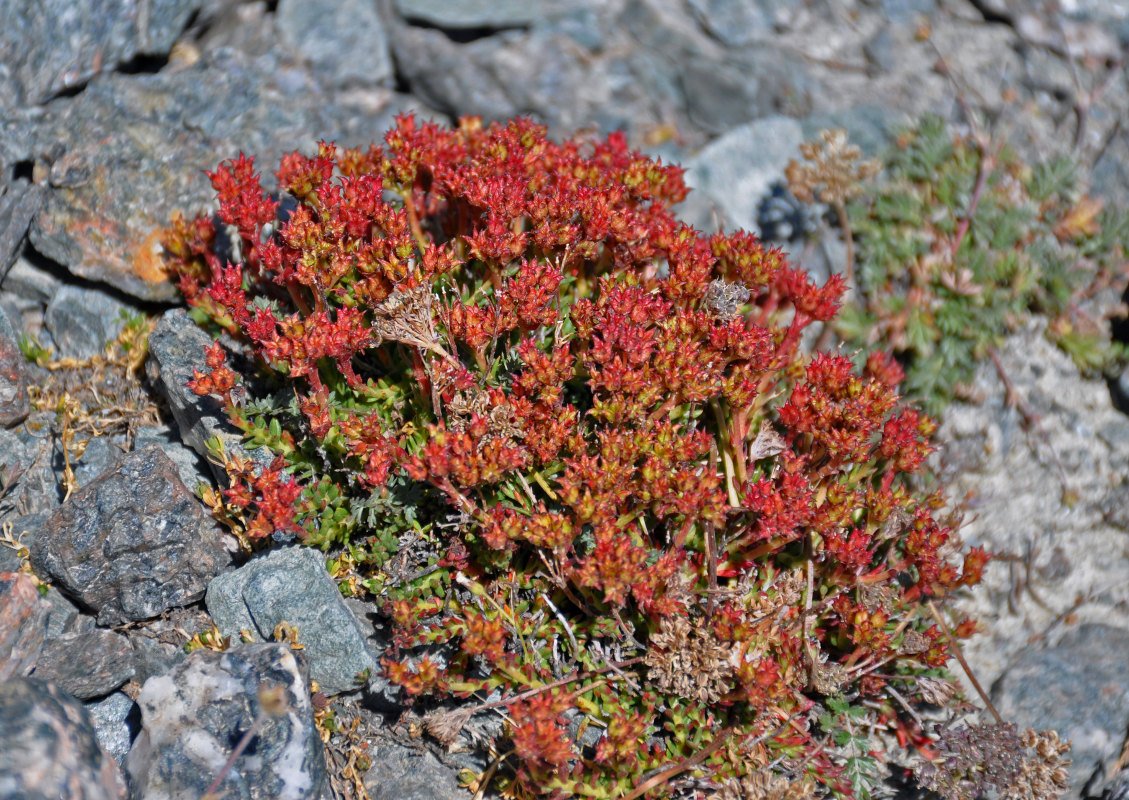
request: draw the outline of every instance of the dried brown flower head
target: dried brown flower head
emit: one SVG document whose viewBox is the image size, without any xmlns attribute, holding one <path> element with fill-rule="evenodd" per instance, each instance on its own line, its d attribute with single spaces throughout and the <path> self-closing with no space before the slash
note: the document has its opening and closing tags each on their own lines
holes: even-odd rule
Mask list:
<svg viewBox="0 0 1129 800">
<path fill-rule="evenodd" d="M 814 788 L 809 780 L 792 781 L 782 776 L 774 775 L 766 769 L 739 779 L 729 778 L 713 796 L 713 800 L 811 800 L 815 799 Z"/>
<path fill-rule="evenodd" d="M 436 352 L 441 352 L 433 326 L 432 313 L 432 293 L 426 284 L 409 289 L 398 289 L 373 309 L 374 315 L 372 326 L 375 346 L 384 340 L 398 341 Z"/>
<path fill-rule="evenodd" d="M 786 174 L 790 191 L 799 200 L 810 203 L 816 200 L 832 205 L 839 205 L 858 194 L 861 182 L 875 176 L 881 168 L 880 162 L 873 159 L 861 159 L 861 151 L 858 146 L 848 144 L 846 131 L 842 129 L 820 131 L 820 141 L 811 141 L 801 144 L 800 150 L 805 162 L 793 160 L 787 165 Z"/>
<path fill-rule="evenodd" d="M 1019 733 L 1013 723 L 972 724 L 959 728 L 939 728 L 937 744 L 940 758 L 917 767 L 917 778 L 923 787 L 934 790 L 947 800 L 974 800 L 993 788 L 1002 800 L 1056 800 L 1068 787 L 1068 768 L 1070 761 L 1063 756 L 1070 748 L 1069 742 L 1062 742 L 1055 731 L 1037 732 L 1029 729 Z"/>
<path fill-rule="evenodd" d="M 730 283 L 716 278 L 708 284 L 706 292 L 703 298 L 703 303 L 706 308 L 721 319 L 730 319 L 736 316 L 741 305 L 749 301 L 750 293 L 748 288 L 738 283 Z"/>
<path fill-rule="evenodd" d="M 663 691 L 705 703 L 715 703 L 732 688 L 729 680 L 733 670 L 732 662 L 733 646 L 719 643 L 708 628 L 693 626 L 690 620 L 680 616 L 662 618 L 658 632 L 651 635 L 644 661 L 648 667 L 650 680 Z"/>
</svg>

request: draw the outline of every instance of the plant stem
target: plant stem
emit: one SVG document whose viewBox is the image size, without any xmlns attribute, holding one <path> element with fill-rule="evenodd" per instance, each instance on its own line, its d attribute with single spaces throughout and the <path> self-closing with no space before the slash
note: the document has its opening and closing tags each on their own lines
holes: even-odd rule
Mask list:
<svg viewBox="0 0 1129 800">
<path fill-rule="evenodd" d="M 991 701 L 972 671 L 955 639 L 935 604 L 932 600 L 928 600 L 927 605 L 932 615 L 937 622 L 948 642 L 951 651 L 960 664 L 965 673 L 987 708 L 998 723 L 1002 723 L 1003 719 Z"/>
</svg>

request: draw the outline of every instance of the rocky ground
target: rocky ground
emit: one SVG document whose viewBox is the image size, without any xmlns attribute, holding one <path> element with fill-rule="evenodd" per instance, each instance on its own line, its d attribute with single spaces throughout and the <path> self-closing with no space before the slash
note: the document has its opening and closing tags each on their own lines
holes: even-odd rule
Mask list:
<svg viewBox="0 0 1129 800">
<path fill-rule="evenodd" d="M 259 755 L 224 783 L 244 797 L 395 797 L 422 800 L 468 796 L 457 771 L 487 767 L 471 753 L 437 754 L 396 726 L 399 695 L 378 676 L 381 621 L 365 603 L 343 600 L 318 553 L 286 547 L 235 570 L 232 551 L 190 488 L 217 477 L 201 455 L 206 438 L 226 431 L 217 410 L 183 388 L 208 339 L 184 314 L 161 266 L 156 232 L 176 209 L 192 214 L 209 206 L 211 190 L 203 171 L 244 150 L 266 165 L 326 138 L 348 146 L 368 144 L 403 110 L 446 121 L 468 113 L 495 119 L 531 114 L 562 136 L 581 128 L 624 129 L 635 146 L 687 166 L 694 191 L 682 213 L 699 227 L 761 228 L 758 210 L 802 140 L 839 125 L 870 153 L 879 151 L 896 125 L 931 110 L 962 124 L 969 108 L 1031 159 L 1071 150 L 1092 172 L 1091 192 L 1115 204 L 1129 201 L 1129 138 L 1121 123 L 1129 98 L 1124 59 L 1129 40 L 1129 3 L 1122 0 L 838 0 L 280 0 L 127 0 L 114 4 L 13 0 L 0 4 L 0 386 L 0 727 L 0 796 L 124 797 L 169 798 L 170 779 L 202 797 L 239 734 L 254 724 Z M 954 504 L 965 508 L 965 538 L 1002 555 L 961 605 L 986 623 L 966 654 L 1003 713 L 1022 725 L 1056 729 L 1073 741 L 1072 797 L 1113 794 L 1129 720 L 1129 427 L 1106 382 L 1087 380 L 1044 339 L 1037 318 L 1011 335 L 999 355 L 1012 392 L 989 363 L 977 378 L 976 403 L 956 405 L 943 417 L 938 464 Z M 285 638 L 283 620 L 301 630 L 302 660 L 284 644 L 261 643 L 185 660 L 184 643 L 216 627 L 236 641 Z M 347 730 L 326 749 L 313 725 L 306 678 L 316 680 Z M 128 346 L 141 335 L 137 314 L 158 317 L 140 382 Z M 51 368 L 26 363 L 15 342 L 24 333 L 53 351 Z M 264 672 L 280 678 L 287 691 L 249 703 Z M 808 266 L 825 271 L 838 252 L 831 236 Z M 43 595 L 20 569 L 26 561 L 51 587 Z M 1124 408 L 1129 379 L 1111 391 Z M 374 675 L 359 694 L 355 675 Z M 368 770 L 357 757 L 366 739 Z"/>
</svg>

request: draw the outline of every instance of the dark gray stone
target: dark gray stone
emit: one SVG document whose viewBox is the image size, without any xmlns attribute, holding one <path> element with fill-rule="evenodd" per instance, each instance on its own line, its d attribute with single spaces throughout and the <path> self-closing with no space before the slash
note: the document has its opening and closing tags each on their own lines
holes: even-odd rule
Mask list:
<svg viewBox="0 0 1129 800">
<path fill-rule="evenodd" d="M 37 665 L 46 636 L 49 606 L 40 596 L 33 580 L 27 575 L 11 572 L 0 572 L 0 682 L 15 677 L 24 677 Z"/>
<path fill-rule="evenodd" d="M 82 277 L 108 283 L 124 292 L 146 300 L 168 301 L 179 297 L 161 261 L 161 231 L 175 210 L 191 216 L 214 204 L 214 193 L 204 172 L 242 151 L 257 156 L 268 189 L 274 182 L 273 173 L 282 154 L 297 149 L 312 151 L 319 138 L 336 139 L 343 119 L 376 114 L 380 109 L 346 105 L 328 96 L 306 67 L 281 60 L 276 51 L 255 58 L 231 49 L 221 49 L 191 66 L 149 75 L 103 75 L 93 80 L 79 96 L 54 100 L 43 118 L 32 123 L 22 119 L 11 127 L 28 130 L 0 151 L 10 160 L 40 160 L 50 165 L 48 202 L 32 223 L 29 240 L 37 251 Z M 364 145 L 380 132 L 368 131 Z"/>
<path fill-rule="evenodd" d="M 169 608 L 194 602 L 203 595 L 207 582 L 229 562 L 211 518 L 181 483 L 174 464 L 155 446 L 127 455 L 116 468 L 79 490 L 55 512 L 32 544 L 32 563 L 39 574 L 57 583 L 62 590 L 96 613 L 100 624 L 109 625 L 152 617 Z"/>
<path fill-rule="evenodd" d="M 130 632 L 129 636 L 134 653 L 133 664 L 135 670 L 134 681 L 141 685 L 151 677 L 165 674 L 185 659 L 187 655 L 182 646 L 169 643 L 138 632 Z"/>
<path fill-rule="evenodd" d="M 125 761 L 134 795 L 149 800 L 202 797 L 240 739 L 258 718 L 261 726 L 250 748 L 236 762 L 216 791 L 223 796 L 260 800 L 302 800 L 318 798 L 327 781 L 324 751 L 314 723 L 307 676 L 293 650 L 281 644 L 248 644 L 221 653 L 197 649 L 168 674 L 148 679 L 137 699 L 143 725 Z M 264 709 L 263 691 L 278 693 L 272 708 Z"/>
<path fill-rule="evenodd" d="M 295 50 L 331 85 L 364 84 L 382 84 L 392 80 L 393 70 L 385 30 L 373 0 L 280 0 L 275 17 L 283 43 Z"/>
<path fill-rule="evenodd" d="M 170 428 L 163 426 L 145 426 L 137 429 L 134 439 L 134 449 L 139 450 L 151 445 L 159 447 L 174 463 L 183 483 L 189 490 L 194 491 L 199 482 L 212 483 L 212 477 L 208 462 L 197 453 L 185 446 L 176 434 Z"/>
<path fill-rule="evenodd" d="M 364 778 L 364 784 L 372 797 L 386 797 L 401 800 L 450 800 L 466 790 L 461 789 L 454 770 L 446 766 L 425 747 L 410 747 L 393 742 L 377 741 L 372 743 L 370 754 L 372 766 Z"/>
<path fill-rule="evenodd" d="M 44 597 L 50 608 L 47 631 L 49 637 L 58 637 L 66 634 L 92 630 L 94 626 L 93 618 L 82 613 L 80 609 L 53 586 L 50 586 Z"/>
<path fill-rule="evenodd" d="M 58 278 L 47 271 L 36 266 L 22 256 L 17 258 L 2 281 L 4 290 L 39 306 L 47 304 L 62 285 Z"/>
<path fill-rule="evenodd" d="M 55 686 L 31 679 L 13 678 L 0 684 L 0 797 L 33 800 L 53 800 L 60 797 L 69 800 L 125 800 L 127 794 L 125 784 L 117 764 L 98 742 L 89 714 L 82 705 Z"/>
<path fill-rule="evenodd" d="M 410 21 L 421 22 L 448 30 L 475 29 L 500 29 L 527 26 L 543 17 L 554 5 L 547 0 L 454 0 L 396 0 L 395 5 L 401 16 Z"/>
<path fill-rule="evenodd" d="M 25 360 L 15 341 L 5 336 L 0 336 L 0 426 L 10 427 L 23 421 L 30 413 L 30 403 L 27 387 L 27 372 L 25 368 Z"/>
<path fill-rule="evenodd" d="M 201 0 L 127 0 L 123 2 L 72 3 L 37 0 L 8 0 L 0 6 L 0 81 L 10 83 L 9 93 L 28 103 L 40 103 L 63 90 L 80 85 L 95 75 L 139 56 L 166 55 L 193 13 L 201 7 Z"/>
<path fill-rule="evenodd" d="M 208 456 L 207 442 L 218 435 L 228 453 L 243 452 L 241 434 L 229 421 L 221 404 L 216 398 L 198 396 L 187 387 L 187 382 L 193 379 L 195 370 L 206 371 L 203 351 L 212 344 L 211 338 L 191 320 L 183 309 L 171 309 L 162 316 L 148 340 L 149 352 L 147 371 L 150 379 L 167 400 L 178 428 L 181 440 L 203 458 Z M 222 466 L 211 464 L 214 478 L 226 483 L 226 474 Z"/>
<path fill-rule="evenodd" d="M 689 5 L 698 21 L 707 32 L 728 47 L 743 47 L 775 36 L 777 24 L 785 22 L 794 12 L 799 3 L 794 0 L 787 2 L 774 2 L 768 0 L 689 0 Z"/>
<path fill-rule="evenodd" d="M 460 47 L 437 30 L 406 27 L 399 28 L 390 39 L 399 72 L 407 82 L 413 93 L 438 110 L 451 116 L 478 115 L 488 121 L 508 119 L 520 113 L 505 90 L 486 67 L 473 58 L 473 45 Z M 491 50 L 499 46 L 491 37 Z"/>
<path fill-rule="evenodd" d="M 17 258 L 31 222 L 43 205 L 45 198 L 45 188 L 21 178 L 12 182 L 0 198 L 0 283 Z"/>
<path fill-rule="evenodd" d="M 100 629 L 79 633 L 70 633 L 47 640 L 43 648 L 40 660 L 33 675 L 37 679 L 51 682 L 78 699 L 87 700 L 102 697 L 119 688 L 134 676 L 133 651 L 126 636 L 108 630 Z"/>
<path fill-rule="evenodd" d="M 361 689 L 367 681 L 358 681 L 358 675 L 367 671 L 373 677 L 379 672 L 378 655 L 370 652 L 364 630 L 346 604 L 324 565 L 324 556 L 319 552 L 300 545 L 275 550 L 213 580 L 209 586 L 206 597 L 207 608 L 220 632 L 235 639 L 244 631 L 249 631 L 260 640 L 268 640 L 279 623 L 285 622 L 297 629 L 304 656 L 309 660 L 311 676 L 328 695 Z"/>
<path fill-rule="evenodd" d="M 83 359 L 102 353 L 108 343 L 116 338 L 123 326 L 122 313 L 129 310 L 128 306 L 103 292 L 65 284 L 57 292 L 46 308 L 45 323 L 59 349 L 55 356 Z"/>
<path fill-rule="evenodd" d="M 1118 757 L 1129 720 L 1129 674 L 1125 667 L 1129 660 L 1129 632 L 1099 624 L 1087 624 L 1068 632 L 1055 646 L 1048 648 L 1027 648 L 992 687 L 991 696 L 1001 715 L 1022 728 L 1053 729 L 1072 742 L 1071 790 L 1076 796 L 1093 773 L 1099 769 L 1104 772 Z"/>
<path fill-rule="evenodd" d="M 98 437 L 90 439 L 77 463 L 71 464 L 79 487 L 89 483 L 101 475 L 114 464 L 116 460 L 121 458 L 124 451 L 105 437 Z"/>
<path fill-rule="evenodd" d="M 115 692 L 102 699 L 86 704 L 98 742 L 114 759 L 121 766 L 140 727 L 140 716 L 138 707 L 130 697 L 122 692 Z"/>
</svg>

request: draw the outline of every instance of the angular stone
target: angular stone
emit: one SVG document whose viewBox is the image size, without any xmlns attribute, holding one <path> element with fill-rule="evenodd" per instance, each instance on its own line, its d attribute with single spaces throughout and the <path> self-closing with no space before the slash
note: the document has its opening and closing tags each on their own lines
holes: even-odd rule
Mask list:
<svg viewBox="0 0 1129 800">
<path fill-rule="evenodd" d="M 393 77 L 393 68 L 385 31 L 375 4 L 369 0 L 280 0 L 276 14 L 276 21 L 283 43 L 300 53 L 326 82 L 332 85 L 364 84 L 370 85 L 387 83 Z"/>
<path fill-rule="evenodd" d="M 327 696 L 360 689 L 365 683 L 356 677 L 366 671 L 374 675 L 379 669 L 377 660 L 366 645 L 365 633 L 326 570 L 322 553 L 306 547 L 292 546 L 272 551 L 247 563 L 239 569 L 215 578 L 208 587 L 206 605 L 216 625 L 223 633 L 236 639 L 244 629 L 262 640 L 267 640 L 282 621 L 297 629 L 303 653 L 309 662 L 311 676 Z"/>
<path fill-rule="evenodd" d="M 202 797 L 242 737 L 258 719 L 260 726 L 251 746 L 235 763 L 217 789 L 218 795 L 256 800 L 302 800 L 318 798 L 327 781 L 324 750 L 314 722 L 307 675 L 289 646 L 271 643 L 243 645 L 224 652 L 197 650 L 167 674 L 147 680 L 138 698 L 143 725 L 125 761 L 135 795 L 150 800 L 176 800 Z M 264 709 L 264 692 L 278 693 L 272 708 Z"/>
<path fill-rule="evenodd" d="M 50 607 L 40 596 L 34 581 L 28 575 L 9 572 L 0 572 L 0 683 L 15 677 L 24 677 L 34 669 L 39 659 L 47 630 L 47 623 Z"/>
<path fill-rule="evenodd" d="M 70 800 L 125 800 L 127 793 L 123 777 L 115 761 L 99 744 L 87 710 L 78 702 L 53 685 L 31 679 L 13 678 L 0 684 L 0 798 L 66 798 Z"/>
<path fill-rule="evenodd" d="M 187 387 L 187 382 L 193 379 L 195 370 L 205 371 L 204 350 L 213 343 L 211 338 L 191 320 L 183 309 L 170 309 L 162 317 L 148 339 L 149 357 L 146 368 L 150 379 L 167 400 L 183 442 L 203 458 L 208 456 L 207 441 L 218 435 L 228 453 L 242 452 L 242 435 L 230 422 L 221 404 L 216 398 L 198 396 Z M 208 462 L 216 479 L 226 484 L 227 476 L 222 467 Z"/>
<path fill-rule="evenodd" d="M 58 349 L 56 356 L 83 359 L 102 353 L 108 343 L 116 338 L 123 326 L 122 313 L 129 310 L 128 306 L 101 291 L 64 284 L 46 307 L 45 323 Z"/>
<path fill-rule="evenodd" d="M 370 755 L 372 766 L 363 779 L 371 797 L 393 797 L 399 800 L 448 800 L 457 796 L 461 790 L 454 770 L 444 764 L 427 749 L 409 747 L 392 742 L 374 741 Z"/>
<path fill-rule="evenodd" d="M 542 18 L 554 4 L 545 0 L 459 0 L 455 2 L 448 0 L 396 0 L 396 9 L 406 20 L 422 22 L 447 30 L 476 29 L 488 29 L 492 30 L 526 26 Z"/>
<path fill-rule="evenodd" d="M 182 484 L 174 464 L 155 446 L 129 454 L 114 469 L 81 489 L 51 515 L 47 525 L 32 542 L 32 563 L 38 573 L 56 582 L 62 590 L 96 613 L 100 624 L 109 625 L 152 617 L 169 608 L 188 604 L 202 597 L 208 582 L 228 561 L 211 518 Z"/>
<path fill-rule="evenodd" d="M 993 701 L 1001 715 L 1021 728 L 1052 729 L 1071 741 L 1073 766 L 1070 772 L 1071 789 L 1076 797 L 1092 774 L 1100 770 L 1103 774 L 1118 757 L 1129 720 L 1129 674 L 1124 666 L 1129 662 L 1129 632 L 1099 624 L 1085 624 L 1067 633 L 1052 647 L 1029 647 L 993 685 L 991 693 Z"/>
<path fill-rule="evenodd" d="M 30 413 L 30 402 L 27 389 L 27 377 L 24 358 L 15 342 L 6 336 L 0 336 L 0 426 L 9 427 L 23 421 Z"/>
<path fill-rule="evenodd" d="M 185 446 L 173 430 L 163 426 L 147 426 L 138 428 L 134 437 L 135 450 L 152 445 L 158 446 L 175 464 L 182 481 L 189 490 L 194 491 L 197 484 L 201 482 L 209 483 L 212 477 L 208 462 L 197 453 Z"/>
<path fill-rule="evenodd" d="M 212 205 L 214 196 L 205 172 L 242 151 L 257 155 L 270 173 L 283 151 L 313 148 L 318 136 L 333 137 L 336 130 L 312 77 L 280 68 L 276 57 L 253 63 L 234 51 L 226 51 L 213 63 L 151 75 L 103 75 L 92 81 L 80 95 L 52 102 L 47 117 L 34 127 L 24 155 L 50 162 L 48 202 L 32 223 L 29 239 L 36 250 L 81 277 L 104 282 L 141 299 L 167 301 L 179 296 L 160 259 L 160 229 L 167 225 L 174 210 L 192 216 Z"/>
<path fill-rule="evenodd" d="M 140 716 L 138 707 L 130 697 L 122 692 L 114 692 L 103 699 L 85 705 L 91 717 L 96 736 L 100 744 L 115 760 L 121 766 L 140 727 Z"/>
<path fill-rule="evenodd" d="M 134 676 L 133 651 L 127 638 L 112 631 L 100 629 L 81 633 L 72 633 L 49 639 L 44 646 L 34 677 L 38 680 L 50 681 L 78 699 L 87 700 L 105 696 L 121 686 Z"/>
<path fill-rule="evenodd" d="M 151 2 L 136 0 L 108 3 L 73 3 L 68 0 L 7 0 L 0 8 L 0 71 L 14 84 L 15 94 L 27 103 L 41 103 L 55 94 L 83 83 L 95 75 L 142 55 L 161 55 L 167 53 L 193 13 L 202 6 L 201 0 L 158 0 Z"/>
<path fill-rule="evenodd" d="M 25 179 L 18 179 L 10 184 L 0 198 L 0 282 L 17 258 L 31 222 L 43 205 L 46 191 L 42 186 L 30 183 Z"/>
</svg>

